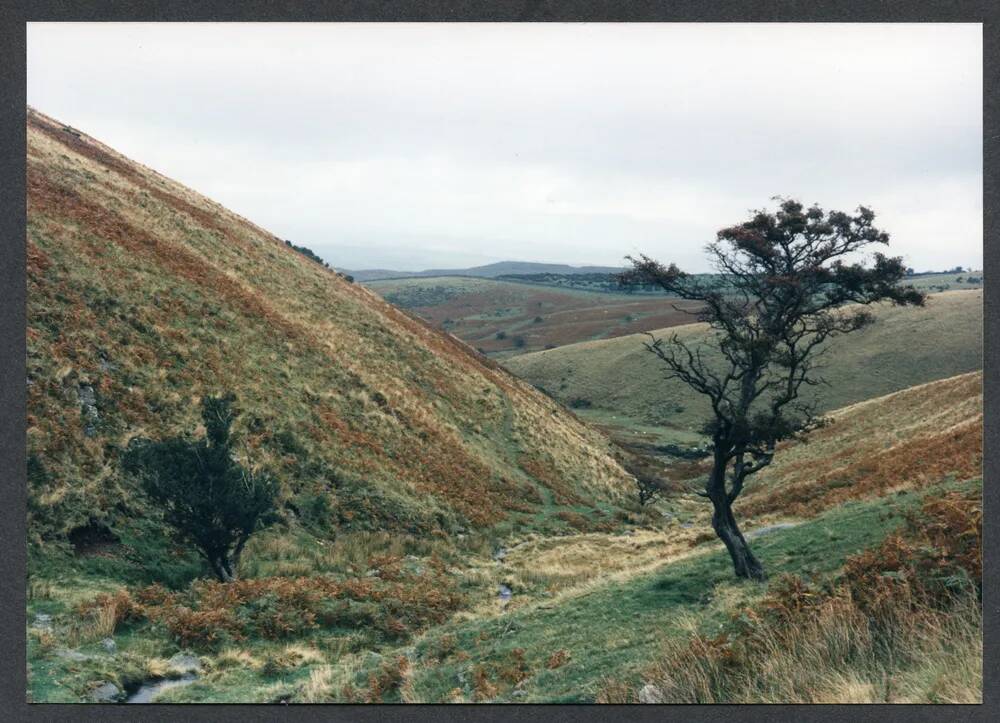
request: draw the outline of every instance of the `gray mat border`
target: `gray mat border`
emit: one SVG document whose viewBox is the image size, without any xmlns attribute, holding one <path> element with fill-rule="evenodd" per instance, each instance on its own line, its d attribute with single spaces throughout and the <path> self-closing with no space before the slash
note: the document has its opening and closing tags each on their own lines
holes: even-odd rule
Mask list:
<svg viewBox="0 0 1000 723">
<path fill-rule="evenodd" d="M 1000 605 L 996 514 L 1000 506 L 995 479 L 1000 431 L 995 421 L 1000 383 L 996 360 L 1000 349 L 997 331 L 998 291 L 990 279 L 1000 279 L 1000 258 L 993 246 L 998 229 L 998 143 L 1000 139 L 1000 67 L 997 5 L 991 2 L 916 0 L 812 0 L 676 0 L 672 2 L 647 0 L 485 2 L 408 0 L 319 2 L 205 0 L 72 2 L 55 0 L 17 0 L 0 5 L 0 127 L 0 161 L 3 169 L 0 202 L 0 300 L 3 306 L 0 315 L 0 460 L 2 499 L 0 510 L 0 636 L 5 651 L 0 689 L 0 716 L 10 720 L 176 720 L 249 721 L 291 718 L 356 721 L 420 720 L 453 721 L 469 719 L 523 721 L 543 717 L 552 723 L 592 719 L 664 720 L 679 719 L 704 721 L 809 719 L 814 720 L 987 720 L 998 699 L 997 639 Z M 282 707 L 241 705 L 147 706 L 140 711 L 109 706 L 26 704 L 25 627 L 25 392 L 25 21 L 419 21 L 840 22 L 984 22 L 984 239 L 989 239 L 985 251 L 985 468 L 984 501 L 986 514 L 984 599 L 986 657 L 983 706 L 581 706 L 300 706 Z"/>
</svg>

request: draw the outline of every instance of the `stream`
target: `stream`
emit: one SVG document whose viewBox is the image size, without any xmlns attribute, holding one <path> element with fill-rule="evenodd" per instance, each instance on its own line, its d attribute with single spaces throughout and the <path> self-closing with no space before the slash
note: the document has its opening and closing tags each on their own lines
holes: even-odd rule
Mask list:
<svg viewBox="0 0 1000 723">
<path fill-rule="evenodd" d="M 150 703 L 155 695 L 165 690 L 190 684 L 196 680 L 197 676 L 192 673 L 187 673 L 180 678 L 149 681 L 141 685 L 135 692 L 131 694 L 125 699 L 124 703 L 129 704 Z"/>
</svg>

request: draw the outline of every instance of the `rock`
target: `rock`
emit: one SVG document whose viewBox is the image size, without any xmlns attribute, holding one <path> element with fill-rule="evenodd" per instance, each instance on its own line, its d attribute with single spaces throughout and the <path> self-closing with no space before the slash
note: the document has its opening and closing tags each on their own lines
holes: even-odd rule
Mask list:
<svg viewBox="0 0 1000 723">
<path fill-rule="evenodd" d="M 84 432 L 86 436 L 93 437 L 96 433 L 96 424 L 100 419 L 97 407 L 96 393 L 90 384 L 80 383 L 78 391 L 78 397 L 82 413 L 86 423 Z"/>
<path fill-rule="evenodd" d="M 117 651 L 117 646 L 114 640 L 109 637 L 101 640 L 101 644 L 108 653 L 114 655 Z"/>
<path fill-rule="evenodd" d="M 170 669 L 181 674 L 187 674 L 199 672 L 201 669 L 200 659 L 196 656 L 184 653 L 177 653 L 167 661 Z"/>
<path fill-rule="evenodd" d="M 517 698 L 521 698 L 527 695 L 526 691 L 522 689 L 513 690 L 512 697 Z"/>
<path fill-rule="evenodd" d="M 511 599 L 512 595 L 512 591 L 507 585 L 501 584 L 499 587 L 498 597 L 503 601 L 507 601 Z"/>
<path fill-rule="evenodd" d="M 681 523 L 681 527 L 684 528 L 689 528 L 693 527 L 693 523 L 691 522 L 683 522 L 685 523 Z"/>
<path fill-rule="evenodd" d="M 90 660 L 95 656 L 88 655 L 76 650 L 72 650 L 64 648 L 60 648 L 55 651 L 56 657 L 78 662 Z"/>
<path fill-rule="evenodd" d="M 91 407 L 96 409 L 96 394 L 92 386 L 88 384 L 82 383 L 79 386 L 79 400 L 82 407 Z"/>
<path fill-rule="evenodd" d="M 91 693 L 91 697 L 94 702 L 101 703 L 117 703 L 122 699 L 123 695 L 122 691 L 114 683 L 106 682 L 94 689 Z"/>
<path fill-rule="evenodd" d="M 31 625 L 32 628 L 43 630 L 51 630 L 53 626 L 52 623 L 52 618 L 50 614 L 37 613 L 34 620 Z"/>
<path fill-rule="evenodd" d="M 647 684 L 642 687 L 638 694 L 639 702 L 645 704 L 658 704 L 663 702 L 661 691 L 656 687 L 651 684 Z"/>
<path fill-rule="evenodd" d="M 506 558 L 507 552 L 506 548 L 500 547 L 494 552 L 492 557 L 496 561 L 502 562 Z"/>
</svg>

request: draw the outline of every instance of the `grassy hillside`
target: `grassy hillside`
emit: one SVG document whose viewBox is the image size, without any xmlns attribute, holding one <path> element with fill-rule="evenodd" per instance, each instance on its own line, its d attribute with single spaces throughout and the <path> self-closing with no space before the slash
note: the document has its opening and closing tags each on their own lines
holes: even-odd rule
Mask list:
<svg viewBox="0 0 1000 723">
<path fill-rule="evenodd" d="M 768 479 L 761 478 L 737 506 L 755 550 L 772 575 L 768 585 L 735 582 L 722 544 L 708 531 L 709 505 L 693 497 L 671 499 L 663 508 L 668 515 L 622 534 L 590 532 L 559 536 L 527 535 L 498 560 L 487 551 L 467 554 L 431 584 L 443 592 L 457 579 L 466 596 L 458 611 L 437 618 L 412 640 L 383 640 L 367 628 L 342 627 L 345 613 L 310 628 L 259 638 L 206 643 L 175 621 L 182 599 L 166 599 L 155 589 L 118 593 L 101 604 L 128 612 L 102 629 L 118 640 L 118 653 L 109 657 L 81 626 L 76 601 L 92 600 L 97 591 L 123 589 L 92 574 L 60 581 L 30 603 L 29 612 L 52 614 L 53 630 L 31 633 L 32 693 L 35 699 L 72 700 L 86 696 L 88 682 L 170 675 L 169 659 L 184 647 L 163 630 L 192 635 L 189 649 L 201 661 L 202 671 L 195 683 L 161 693 L 161 701 L 216 702 L 276 701 L 545 702 L 635 701 L 646 680 L 668 690 L 665 672 L 695 634 L 707 661 L 728 640 L 753 631 L 773 604 L 799 589 L 798 605 L 814 600 L 846 571 L 896 570 L 890 551 L 858 557 L 867 549 L 899 544 L 886 536 L 918 519 L 924 533 L 972 543 L 963 514 L 981 513 L 982 415 L 981 374 L 975 373 L 910 389 L 834 412 L 834 423 L 810 442 L 785 445 Z M 749 703 L 792 699 L 807 702 L 974 702 L 981 697 L 981 616 L 974 608 L 962 613 L 939 613 L 920 634 L 906 628 L 883 649 L 853 638 L 850 658 L 834 661 L 845 649 L 835 646 L 795 677 L 787 668 L 795 663 L 777 655 L 740 679 L 763 685 L 731 694 Z M 416 585 L 405 570 L 384 562 L 367 585 L 412 584 L 432 612 L 437 599 L 426 585 Z M 683 701 L 727 700 L 716 683 L 702 681 L 706 687 L 683 690 Z M 200 591 L 201 615 L 215 614 L 212 605 L 233 604 L 242 591 L 210 602 L 211 585 Z M 60 646 L 80 638 L 83 660 L 70 659 Z M 309 603 L 307 579 L 300 579 L 298 605 Z M 281 606 L 283 577 L 271 578 L 273 593 Z M 935 561 L 938 571 L 956 562 L 951 553 Z M 252 618 L 266 613 L 243 602 L 239 608 Z M 495 597 L 501 583 L 513 592 L 508 601 Z M 805 587 L 791 587 L 786 575 L 798 575 Z M 347 609 L 360 618 L 364 609 L 353 601 Z M 208 618 L 220 626 L 225 616 Z"/>
<path fill-rule="evenodd" d="M 972 272 L 952 273 L 939 273 L 917 274 L 906 278 L 904 282 L 929 293 L 953 290 L 966 290 L 983 288 L 983 272 L 979 270 Z"/>
<path fill-rule="evenodd" d="M 394 304 L 409 310 L 434 325 L 443 328 L 490 356 L 498 359 L 582 341 L 617 337 L 689 322 L 691 317 L 675 308 L 693 308 L 689 302 L 661 297 L 600 293 L 499 280 L 462 277 L 438 277 L 432 278 L 373 281 L 365 284 Z"/>
<path fill-rule="evenodd" d="M 983 299 L 981 289 L 932 294 L 924 307 L 878 307 L 876 324 L 864 330 L 832 341 L 823 361 L 825 377 L 831 384 L 810 390 L 825 411 L 922 383 L 982 368 Z M 709 412 L 704 401 L 676 380 L 664 380 L 662 365 L 643 346 L 644 336 L 632 335 L 613 339 L 582 343 L 512 358 L 503 362 L 511 371 L 576 409 L 580 415 L 593 421 L 649 434 L 662 434 L 662 440 L 692 442 Z M 694 324 L 654 333 L 663 336 L 673 332 L 695 343 L 704 338 L 705 325 Z"/>
<path fill-rule="evenodd" d="M 309 260 L 263 229 L 56 121 L 30 111 L 27 166 L 29 523 L 32 539 L 65 539 L 89 525 L 110 526 L 119 537 L 141 514 L 142 503 L 118 474 L 118 455 L 133 435 L 157 438 L 194 431 L 199 424 L 198 401 L 202 395 L 234 390 L 244 411 L 237 423 L 247 460 L 272 470 L 281 480 L 288 518 L 311 522 L 316 530 L 400 530 L 416 534 L 551 524 L 565 526 L 552 515 L 568 505 L 589 506 L 596 519 L 620 499 L 630 479 L 608 454 L 608 442 L 541 394 L 453 338 L 398 310 L 370 291 Z"/>
</svg>

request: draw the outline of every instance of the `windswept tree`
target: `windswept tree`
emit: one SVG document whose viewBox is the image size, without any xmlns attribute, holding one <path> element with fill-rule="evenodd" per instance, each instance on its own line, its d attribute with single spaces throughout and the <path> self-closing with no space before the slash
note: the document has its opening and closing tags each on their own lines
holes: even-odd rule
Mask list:
<svg viewBox="0 0 1000 723">
<path fill-rule="evenodd" d="M 246 542 L 254 532 L 276 521 L 275 503 L 278 491 L 277 482 L 268 474 L 255 472 L 237 463 L 233 455 L 231 426 L 238 412 L 233 408 L 234 395 L 202 399 L 202 414 L 206 435 L 199 439 L 180 437 L 157 441 L 140 438 L 132 439 L 124 457 L 124 471 L 139 481 L 143 489 L 181 539 L 193 545 L 221 582 L 229 582 L 237 579 L 237 567 Z"/>
<path fill-rule="evenodd" d="M 633 266 L 618 277 L 625 286 L 653 284 L 678 297 L 702 304 L 697 316 L 710 326 L 709 341 L 700 345 L 683 341 L 675 334 L 666 339 L 651 336 L 646 348 L 664 364 L 668 378 L 676 378 L 709 400 L 712 414 L 703 429 L 713 442 L 712 467 L 701 494 L 713 504 L 712 527 L 729 551 L 737 578 L 765 579 L 765 571 L 750 549 L 731 510 L 749 478 L 772 463 L 778 441 L 802 435 L 821 422 L 814 405 L 799 398 L 804 388 L 823 383 L 817 362 L 829 339 L 861 329 L 875 321 L 867 306 L 884 301 L 899 305 L 923 305 L 924 295 L 911 286 L 899 285 L 908 272 L 901 260 L 876 252 L 868 264 L 862 253 L 873 246 L 887 246 L 890 235 L 874 226 L 875 213 L 861 206 L 853 215 L 779 198 L 777 211 L 758 210 L 744 223 L 722 229 L 706 248 L 717 274 L 698 278 L 644 256 L 627 258 Z"/>
</svg>

